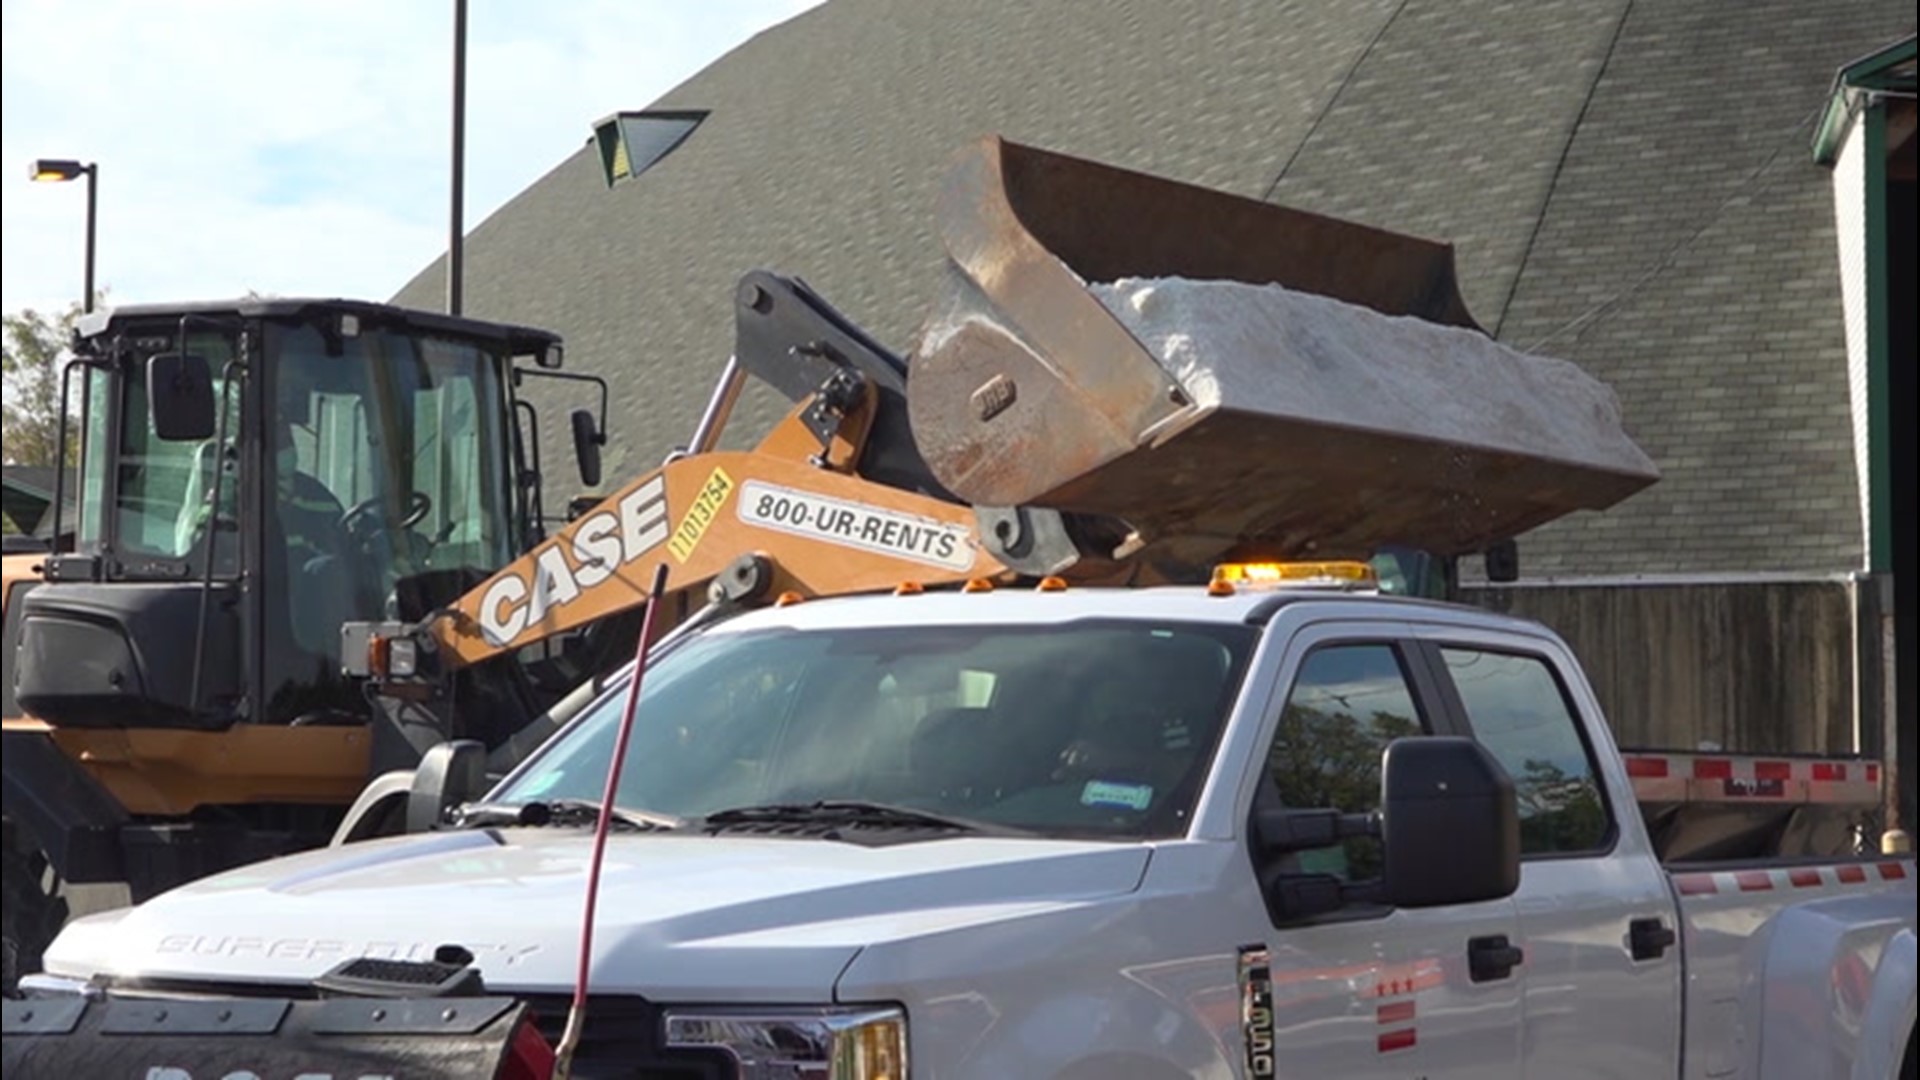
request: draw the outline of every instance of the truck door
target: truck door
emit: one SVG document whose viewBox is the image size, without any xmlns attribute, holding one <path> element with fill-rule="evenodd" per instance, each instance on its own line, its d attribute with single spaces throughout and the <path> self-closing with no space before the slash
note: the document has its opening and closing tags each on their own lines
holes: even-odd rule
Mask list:
<svg viewBox="0 0 1920 1080">
<path fill-rule="evenodd" d="M 1495 645 L 1454 643 L 1441 636 L 1421 643 L 1448 706 L 1504 765 L 1516 784 L 1521 817 L 1522 879 L 1516 898 L 1524 956 L 1525 1076 L 1549 1080 L 1677 1076 L 1681 1014 L 1681 969 L 1673 904 L 1665 876 L 1637 827 L 1624 827 L 1620 816 L 1637 813 L 1622 784 L 1609 787 L 1597 762 L 1618 758 L 1599 726 L 1599 712 L 1577 674 L 1571 658 L 1546 642 L 1521 638 Z"/>
<path fill-rule="evenodd" d="M 1376 903 L 1356 902 L 1309 917 L 1294 917 L 1274 905 L 1273 874 L 1328 874 L 1356 884 L 1381 872 L 1381 848 L 1375 840 L 1355 840 L 1334 847 L 1276 856 L 1253 850 L 1248 884 L 1231 902 L 1240 949 L 1242 1014 L 1256 1018 L 1269 1009 L 1271 1032 L 1260 1032 L 1258 1019 L 1242 1022 L 1251 1054 L 1243 1067 L 1247 1076 L 1494 1080 L 1519 1076 L 1520 984 L 1508 971 L 1472 973 L 1468 957 L 1475 948 L 1502 947 L 1518 934 L 1511 900 L 1398 912 Z M 1409 643 L 1373 625 L 1314 625 L 1303 631 L 1281 676 L 1283 686 L 1260 771 L 1254 811 L 1275 801 L 1292 808 L 1335 808 L 1356 813 L 1379 809 L 1381 752 L 1393 738 L 1449 730 L 1431 679 Z"/>
</svg>

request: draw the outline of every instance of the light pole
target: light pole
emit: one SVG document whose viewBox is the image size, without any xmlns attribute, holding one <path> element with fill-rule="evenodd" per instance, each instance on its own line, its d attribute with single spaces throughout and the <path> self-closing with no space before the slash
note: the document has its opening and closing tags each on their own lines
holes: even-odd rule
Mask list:
<svg viewBox="0 0 1920 1080">
<path fill-rule="evenodd" d="M 66 182 L 85 176 L 87 183 L 83 311 L 92 313 L 95 294 L 95 256 L 97 163 L 83 163 L 73 160 L 41 159 L 33 162 L 30 168 L 30 178 L 38 182 Z"/>
<path fill-rule="evenodd" d="M 460 315 L 463 307 L 464 185 L 464 149 L 467 17 L 467 0 L 455 0 L 454 9 L 453 75 L 452 96 L 450 221 L 447 269 L 447 309 L 449 314 Z"/>
</svg>

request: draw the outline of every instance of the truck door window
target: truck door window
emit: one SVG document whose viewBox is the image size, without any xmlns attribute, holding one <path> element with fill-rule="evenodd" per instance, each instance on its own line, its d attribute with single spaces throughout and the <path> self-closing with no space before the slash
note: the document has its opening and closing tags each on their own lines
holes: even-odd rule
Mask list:
<svg viewBox="0 0 1920 1080">
<path fill-rule="evenodd" d="M 1287 701 L 1268 758 L 1269 771 L 1285 806 L 1303 809 L 1333 808 L 1352 813 L 1372 812 L 1379 808 L 1381 754 L 1392 740 L 1427 730 L 1396 648 L 1384 643 L 1321 646 L 1306 656 Z M 1299 870 L 1310 873 L 1331 873 L 1350 880 L 1365 880 L 1381 873 L 1380 849 L 1377 841 L 1355 839 L 1338 846 L 1301 853 Z"/>
<path fill-rule="evenodd" d="M 1500 762 L 1514 780 L 1518 797 L 1523 855 L 1592 851 L 1606 846 L 1612 830 L 1589 750 L 1558 679 L 1543 658 L 1459 648 L 1443 647 L 1440 652 L 1473 734 Z"/>
</svg>

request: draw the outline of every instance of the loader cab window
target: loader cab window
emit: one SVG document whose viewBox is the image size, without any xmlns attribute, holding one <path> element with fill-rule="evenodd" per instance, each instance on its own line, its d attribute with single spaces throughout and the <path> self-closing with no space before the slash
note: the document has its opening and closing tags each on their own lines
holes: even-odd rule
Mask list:
<svg viewBox="0 0 1920 1080">
<path fill-rule="evenodd" d="M 84 400 L 84 416 L 81 432 L 81 464 L 76 535 L 78 545 L 84 550 L 95 550 L 104 542 L 107 525 L 106 491 L 110 459 L 108 447 L 114 436 L 113 395 L 117 380 L 98 369 L 87 368 L 81 373 L 85 381 Z"/>
<path fill-rule="evenodd" d="M 354 708 L 351 692 L 339 678 L 339 628 L 344 622 L 388 617 L 399 580 L 436 571 L 492 571 L 511 559 L 511 506 L 508 493 L 501 355 L 474 342 L 369 326 L 345 335 L 332 323 L 269 324 L 266 336 L 269 476 L 264 539 L 266 581 L 286 583 L 266 591 L 268 713 L 288 720 L 311 708 Z"/>
<path fill-rule="evenodd" d="M 202 570 L 208 544 L 216 543 L 214 575 L 229 578 L 239 572 L 238 530 L 212 528 L 216 508 L 211 504 L 216 469 L 223 469 L 218 517 L 230 522 L 237 520 L 242 461 L 237 453 L 222 453 L 216 438 L 184 442 L 161 440 L 152 429 L 142 364 L 130 363 L 115 381 L 95 375 L 90 381 L 88 460 L 82 483 L 84 516 L 106 525 L 103 541 L 113 549 L 112 573 L 120 578 L 178 580 Z M 234 353 L 235 340 L 224 334 L 188 334 L 187 351 L 206 357 L 215 377 L 213 396 L 227 405 L 227 446 L 230 451 L 238 445 L 240 429 L 240 387 L 227 385 L 223 369 Z M 111 455 L 97 454 L 111 431 L 115 437 Z M 122 388 L 116 410 L 110 394 L 113 381 Z M 112 504 L 103 515 L 92 511 L 109 497 Z"/>
</svg>

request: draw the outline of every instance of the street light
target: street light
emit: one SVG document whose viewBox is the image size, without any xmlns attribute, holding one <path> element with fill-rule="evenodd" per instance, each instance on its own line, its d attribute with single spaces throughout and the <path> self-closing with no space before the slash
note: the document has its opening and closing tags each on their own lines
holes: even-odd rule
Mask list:
<svg viewBox="0 0 1920 1080">
<path fill-rule="evenodd" d="M 464 225 L 464 132 L 466 72 L 467 0 L 455 0 L 454 21 L 451 150 L 450 225 L 446 283 L 447 289 L 447 312 L 452 315 L 461 315 L 463 306 Z"/>
<path fill-rule="evenodd" d="M 87 202 L 85 234 L 85 255 L 83 311 L 92 313 L 95 293 L 94 279 L 97 164 L 59 159 L 39 159 L 30 164 L 29 177 L 36 182 L 67 182 L 84 176 L 87 181 Z"/>
<path fill-rule="evenodd" d="M 678 147 L 707 116 L 706 110 L 646 110 L 615 113 L 594 124 L 594 140 L 599 149 L 607 185 L 636 177 Z"/>
</svg>

